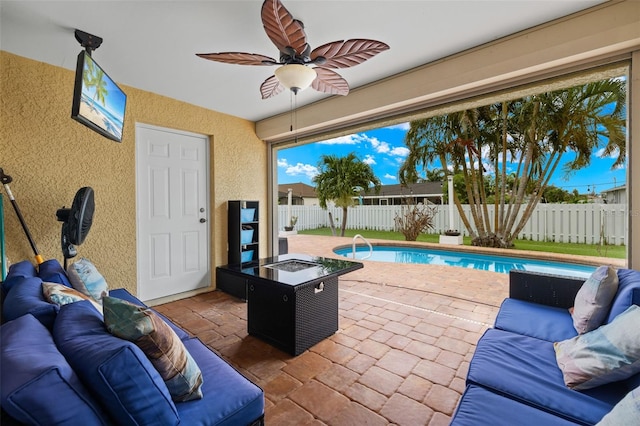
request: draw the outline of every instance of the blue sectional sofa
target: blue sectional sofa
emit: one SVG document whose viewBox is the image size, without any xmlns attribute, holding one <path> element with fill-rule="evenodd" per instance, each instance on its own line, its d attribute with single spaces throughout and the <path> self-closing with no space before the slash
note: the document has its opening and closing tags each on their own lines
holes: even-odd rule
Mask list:
<svg viewBox="0 0 640 426">
<path fill-rule="evenodd" d="M 630 424 L 640 424 L 640 373 L 637 373 L 640 360 L 633 363 L 636 373 L 625 379 L 584 390 L 571 389 L 565 383 L 563 373 L 557 361 L 554 343 L 577 338 L 577 332 L 569 308 L 573 307 L 576 295 L 586 280 L 520 271 L 510 271 L 510 297 L 504 300 L 498 313 L 494 328 L 488 329 L 478 342 L 466 379 L 466 387 L 450 424 L 456 426 L 479 425 L 596 425 L 616 406 L 615 415 L 620 414 L 620 400 L 631 401 L 635 413 Z M 640 305 L 640 271 L 621 269 L 617 271 L 618 287 L 603 324 L 610 324 L 626 310 L 636 310 L 632 305 Z M 640 332 L 640 322 L 626 329 L 636 337 Z M 613 412 L 605 423 L 615 425 Z"/>
<path fill-rule="evenodd" d="M 42 282 L 53 282 L 70 286 L 67 274 L 56 260 L 49 260 L 35 268 L 28 260 L 12 265 L 2 287 L 2 311 L 3 323 L 0 329 L 0 387 L 3 425 L 16 424 L 51 425 L 228 425 L 264 425 L 264 392 L 198 340 L 152 309 L 152 317 L 158 316 L 171 327 L 201 373 L 200 398 L 177 403 L 149 357 L 135 343 L 115 336 L 106 329 L 102 315 L 89 300 L 58 304 L 48 302 L 43 296 Z M 109 290 L 109 296 L 146 308 L 142 302 L 123 289 Z"/>
</svg>

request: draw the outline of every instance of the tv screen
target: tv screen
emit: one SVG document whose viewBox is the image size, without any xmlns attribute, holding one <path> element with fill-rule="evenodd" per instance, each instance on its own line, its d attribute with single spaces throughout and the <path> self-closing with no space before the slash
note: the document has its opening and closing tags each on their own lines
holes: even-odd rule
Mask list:
<svg viewBox="0 0 640 426">
<path fill-rule="evenodd" d="M 85 125 L 104 136 L 121 143 L 123 130 L 126 102 L 126 95 L 92 58 L 85 50 L 78 54 L 72 110 L 72 118 Z"/>
</svg>

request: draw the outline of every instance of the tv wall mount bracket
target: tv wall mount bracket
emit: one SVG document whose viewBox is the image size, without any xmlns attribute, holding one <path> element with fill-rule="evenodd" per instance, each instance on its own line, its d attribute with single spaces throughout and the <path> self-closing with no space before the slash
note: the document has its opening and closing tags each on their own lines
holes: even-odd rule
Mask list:
<svg viewBox="0 0 640 426">
<path fill-rule="evenodd" d="M 75 31 L 75 38 L 87 52 L 89 56 L 91 56 L 91 52 L 96 49 L 100 46 L 103 40 L 102 38 L 85 32 L 77 29 Z"/>
</svg>

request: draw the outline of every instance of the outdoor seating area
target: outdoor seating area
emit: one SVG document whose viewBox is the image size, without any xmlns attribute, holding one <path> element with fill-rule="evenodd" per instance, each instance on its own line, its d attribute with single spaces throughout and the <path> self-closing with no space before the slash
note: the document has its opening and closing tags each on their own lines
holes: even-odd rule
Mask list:
<svg viewBox="0 0 640 426">
<path fill-rule="evenodd" d="M 296 358 L 247 333 L 247 304 L 239 299 L 218 291 L 154 307 L 185 329 L 196 336 L 265 391 L 265 423 L 283 425 L 323 424 L 414 425 L 420 424 L 447 425 L 464 390 L 468 366 L 477 341 L 494 322 L 500 303 L 508 294 L 508 275 L 441 266 L 405 265 L 394 267 L 378 262 L 367 262 L 363 268 L 339 278 L 339 330 Z M 289 252 L 334 256 L 331 249 L 347 240 L 335 237 L 298 236 L 288 238 Z"/>
<path fill-rule="evenodd" d="M 246 302 L 218 291 L 154 307 L 194 334 L 265 391 L 265 423 L 270 424 L 289 424 L 448 425 L 453 421 L 462 424 L 486 424 L 481 422 L 465 423 L 455 415 L 462 398 L 478 401 L 481 408 L 485 404 L 506 404 L 499 392 L 490 392 L 478 385 L 469 385 L 468 377 L 478 343 L 486 332 L 493 329 L 503 301 L 509 297 L 509 275 L 435 265 L 400 265 L 391 268 L 388 263 L 366 262 L 364 268 L 341 277 L 339 285 L 339 329 L 335 334 L 294 357 L 248 334 Z M 328 256 L 332 247 L 342 242 L 339 238 L 300 236 L 289 237 L 289 250 L 300 253 L 313 252 Z M 587 421 L 570 421 L 533 408 L 514 399 L 504 407 L 519 406 L 527 416 L 530 411 L 559 424 L 591 424 Z M 510 414 L 499 409 L 497 418 L 510 419 Z"/>
</svg>

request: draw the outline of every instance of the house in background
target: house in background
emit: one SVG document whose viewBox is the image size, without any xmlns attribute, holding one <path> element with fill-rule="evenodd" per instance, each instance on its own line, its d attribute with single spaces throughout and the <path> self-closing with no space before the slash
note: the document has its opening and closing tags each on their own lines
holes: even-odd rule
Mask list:
<svg viewBox="0 0 640 426">
<path fill-rule="evenodd" d="M 314 187 L 303 183 L 295 183 L 291 184 L 278 184 L 278 205 L 287 205 L 288 201 L 288 190 L 292 189 L 292 205 L 303 205 L 308 206 L 319 205 L 318 198 Z"/>
<path fill-rule="evenodd" d="M 444 195 L 443 190 L 443 182 L 424 182 L 407 185 L 396 184 L 392 185 L 383 185 L 379 193 L 369 192 L 368 193 L 362 192 L 360 196 L 360 205 L 400 205 L 405 203 L 414 204 L 442 204 Z"/>
<path fill-rule="evenodd" d="M 601 191 L 601 196 L 606 204 L 627 204 L 627 194 L 626 185 L 621 185 L 609 189 Z"/>
</svg>

